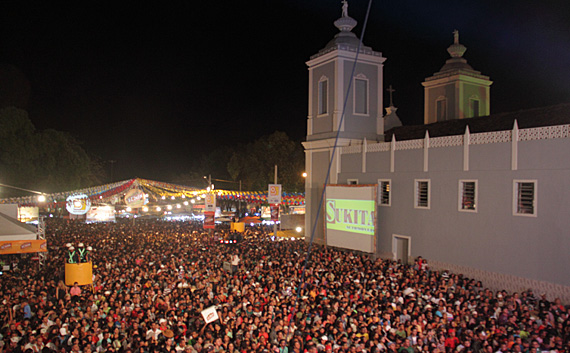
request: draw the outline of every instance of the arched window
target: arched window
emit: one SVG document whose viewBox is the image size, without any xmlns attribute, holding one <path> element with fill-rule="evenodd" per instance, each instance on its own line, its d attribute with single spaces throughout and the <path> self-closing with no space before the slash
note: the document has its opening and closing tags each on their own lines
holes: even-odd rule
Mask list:
<svg viewBox="0 0 570 353">
<path fill-rule="evenodd" d="M 445 97 L 439 97 L 436 101 L 436 121 L 443 121 L 447 120 L 447 98 Z"/>
<path fill-rule="evenodd" d="M 354 82 L 354 113 L 362 115 L 369 115 L 369 81 L 364 74 L 360 74 L 355 77 Z"/>
<path fill-rule="evenodd" d="M 480 116 L 480 101 L 478 97 L 476 96 L 472 96 L 469 100 L 469 117 L 476 117 Z"/>
<path fill-rule="evenodd" d="M 322 76 L 319 81 L 318 84 L 318 115 L 328 114 L 328 78 L 324 76 Z"/>
</svg>

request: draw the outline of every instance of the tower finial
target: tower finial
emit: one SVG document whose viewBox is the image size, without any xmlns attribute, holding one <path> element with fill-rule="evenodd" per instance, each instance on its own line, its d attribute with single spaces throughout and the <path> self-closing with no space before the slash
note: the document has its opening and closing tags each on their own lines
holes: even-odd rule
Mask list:
<svg viewBox="0 0 570 353">
<path fill-rule="evenodd" d="M 342 5 L 342 13 L 341 17 L 334 22 L 334 25 L 342 32 L 351 32 L 352 30 L 357 24 L 356 20 L 355 20 L 348 15 L 348 2 L 347 0 L 343 0 L 341 1 Z"/>
<path fill-rule="evenodd" d="M 454 38 L 454 42 L 447 50 L 449 54 L 450 54 L 452 58 L 461 58 L 465 52 L 467 50 L 465 46 L 459 43 L 459 32 L 457 29 L 453 31 Z"/>
</svg>

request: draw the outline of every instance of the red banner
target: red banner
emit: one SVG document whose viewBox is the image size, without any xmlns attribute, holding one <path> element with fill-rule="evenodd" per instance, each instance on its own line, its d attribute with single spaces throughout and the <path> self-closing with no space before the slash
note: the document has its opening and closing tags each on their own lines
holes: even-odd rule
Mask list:
<svg viewBox="0 0 570 353">
<path fill-rule="evenodd" d="M 276 222 L 279 220 L 279 205 L 271 205 L 271 221 Z"/>
<path fill-rule="evenodd" d="M 47 240 L 21 240 L 19 241 L 0 241 L 0 254 L 15 254 L 28 253 L 47 252 Z"/>
<path fill-rule="evenodd" d="M 215 227 L 215 222 L 214 220 L 215 216 L 215 212 L 204 212 L 204 229 L 214 229 Z"/>
</svg>

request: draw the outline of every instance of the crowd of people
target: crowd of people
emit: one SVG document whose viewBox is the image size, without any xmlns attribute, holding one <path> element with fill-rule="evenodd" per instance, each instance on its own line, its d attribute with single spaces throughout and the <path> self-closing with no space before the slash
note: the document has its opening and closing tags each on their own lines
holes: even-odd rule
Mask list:
<svg viewBox="0 0 570 353">
<path fill-rule="evenodd" d="M 28 257 L 18 255 L 10 258 L 12 268 L 0 277 L 0 353 L 173 353 L 216 352 L 238 353 L 259 352 L 290 353 L 313 352 L 458 353 L 515 353 L 570 352 L 570 328 L 569 307 L 528 290 L 518 293 L 494 292 L 484 287 L 481 282 L 457 274 L 431 270 L 422 257 L 408 265 L 314 244 L 307 258 L 308 245 L 304 240 L 274 239 L 261 227 L 248 228 L 238 243 L 220 243 L 220 238 L 229 237 L 229 230 L 220 229 L 208 234 L 197 223 L 142 220 L 104 224 L 87 224 L 74 221 L 49 219 L 46 227 L 49 255 L 43 268 Z M 64 284 L 67 243 L 80 243 L 92 247 L 93 286 L 68 286 Z M 206 324 L 201 312 L 214 306 L 220 319 Z"/>
</svg>

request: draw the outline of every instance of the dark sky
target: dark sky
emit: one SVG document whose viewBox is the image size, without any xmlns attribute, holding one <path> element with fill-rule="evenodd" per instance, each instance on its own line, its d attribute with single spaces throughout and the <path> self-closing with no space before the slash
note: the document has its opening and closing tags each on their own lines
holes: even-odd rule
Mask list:
<svg viewBox="0 0 570 353">
<path fill-rule="evenodd" d="M 135 176 L 166 181 L 174 175 L 186 172 L 193 161 L 209 149 L 219 145 L 235 146 L 277 130 L 286 131 L 292 139 L 302 140 L 306 133 L 308 74 L 305 62 L 339 32 L 332 24 L 341 14 L 341 0 L 165 1 L 155 2 L 103 1 L 33 2 L 4 0 L 0 2 L 0 63 L 14 65 L 23 72 L 32 87 L 28 108 L 30 117 L 38 130 L 50 128 L 69 132 L 81 142 L 89 154 L 100 157 L 104 161 L 115 160 L 114 180 L 124 180 Z M 374 0 L 363 42 L 385 56 L 384 83 L 395 87 L 394 101 L 403 124 L 421 124 L 423 120 L 423 80 L 439 70 L 448 57 L 446 49 L 453 41 L 452 30 L 459 29 L 461 43 L 467 47 L 465 57 L 474 68 L 491 77 L 491 113 L 538 107 L 570 101 L 570 8 L 568 1 L 482 0 L 474 1 Z M 349 0 L 349 14 L 359 22 L 354 32 L 361 34 L 368 0 Z"/>
</svg>

